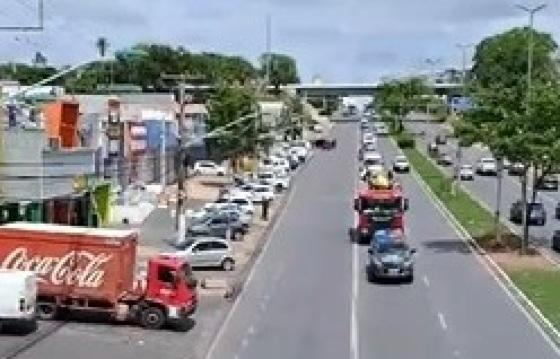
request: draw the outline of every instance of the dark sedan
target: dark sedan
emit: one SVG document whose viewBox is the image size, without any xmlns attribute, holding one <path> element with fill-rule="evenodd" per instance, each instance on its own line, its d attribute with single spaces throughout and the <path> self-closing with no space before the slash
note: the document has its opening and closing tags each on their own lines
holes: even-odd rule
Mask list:
<svg viewBox="0 0 560 359">
<path fill-rule="evenodd" d="M 552 246 L 551 246 L 553 250 L 559 252 L 560 250 L 560 230 L 555 230 L 553 233 L 551 243 L 552 241 Z"/>
<path fill-rule="evenodd" d="M 534 202 L 532 203 L 528 203 L 527 206 L 529 213 L 528 224 L 531 225 L 544 226 L 546 223 L 546 218 L 547 216 L 545 208 L 543 204 L 539 202 Z M 523 211 L 523 207 L 522 202 L 519 200 L 512 204 L 510 211 L 510 220 L 515 223 L 520 224 L 522 223 Z"/>
<path fill-rule="evenodd" d="M 558 178 L 554 175 L 545 175 L 547 176 L 539 177 L 537 180 L 535 184 L 536 189 L 540 190 L 553 191 L 558 191 L 559 185 Z"/>
</svg>

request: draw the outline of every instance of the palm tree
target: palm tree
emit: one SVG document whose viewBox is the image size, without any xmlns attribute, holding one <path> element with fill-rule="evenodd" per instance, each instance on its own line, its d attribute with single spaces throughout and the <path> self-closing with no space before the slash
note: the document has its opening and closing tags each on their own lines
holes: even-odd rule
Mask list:
<svg viewBox="0 0 560 359">
<path fill-rule="evenodd" d="M 97 39 L 96 44 L 96 48 L 97 46 L 98 53 L 101 58 L 105 58 L 107 51 L 108 47 L 110 46 L 108 41 L 107 38 L 102 36 Z M 102 64 L 102 68 L 103 72 L 100 77 L 101 81 L 106 82 L 104 76 L 106 73 L 106 64 Z"/>
<path fill-rule="evenodd" d="M 35 54 L 34 58 L 32 60 L 33 65 L 37 67 L 41 66 L 42 67 L 46 65 L 47 63 L 47 59 L 41 52 L 37 51 Z"/>
<path fill-rule="evenodd" d="M 99 37 L 96 42 L 96 46 L 98 50 L 99 55 L 103 58 L 105 57 L 107 50 L 109 47 L 109 43 L 106 37 Z"/>
</svg>

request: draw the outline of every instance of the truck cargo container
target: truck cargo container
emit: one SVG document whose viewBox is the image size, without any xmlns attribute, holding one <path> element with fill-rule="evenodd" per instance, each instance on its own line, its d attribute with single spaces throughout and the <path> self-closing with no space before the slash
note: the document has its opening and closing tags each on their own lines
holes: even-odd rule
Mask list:
<svg viewBox="0 0 560 359">
<path fill-rule="evenodd" d="M 12 269 L 33 271 L 37 274 L 38 282 L 37 313 L 42 319 L 52 319 L 63 311 L 86 311 L 110 314 L 115 320 L 134 320 L 148 328 L 157 329 L 168 323 L 175 322 L 182 327 L 187 325 L 188 318 L 195 310 L 197 305 L 196 282 L 193 278 L 189 264 L 177 258 L 161 255 L 157 255 L 148 259 L 146 278 L 135 278 L 135 272 L 137 241 L 137 231 L 75 227 L 47 224 L 25 223 L 11 223 L 0 227 L 0 269 Z"/>
</svg>

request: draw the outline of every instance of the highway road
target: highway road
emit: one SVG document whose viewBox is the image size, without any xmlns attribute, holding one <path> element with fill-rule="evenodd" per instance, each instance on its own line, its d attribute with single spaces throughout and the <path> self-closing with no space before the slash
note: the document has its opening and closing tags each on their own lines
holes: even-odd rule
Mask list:
<svg viewBox="0 0 560 359">
<path fill-rule="evenodd" d="M 409 175 L 401 178 L 411 205 L 407 218 L 407 236 L 418 251 L 415 282 L 411 285 L 387 284 L 371 284 L 366 281 L 367 248 L 349 243 L 346 233 L 353 220 L 351 201 L 356 182 L 356 126 L 350 124 L 336 126 L 339 147 L 335 152 L 319 152 L 306 171 L 268 243 L 242 295 L 238 300 L 211 348 L 208 359 L 307 358 L 380 358 L 395 359 L 412 357 L 429 359 L 446 358 L 558 358 L 558 353 L 478 261 L 415 181 Z M 380 148 L 389 161 L 398 151 L 387 139 L 381 139 Z"/>
<path fill-rule="evenodd" d="M 530 231 L 533 243 L 541 245 L 546 248 L 550 248 L 550 241 L 553 231 L 559 228 L 560 222 L 554 217 L 556 204 L 560 201 L 560 193 L 556 192 L 539 192 L 537 198 L 542 201 L 546 208 L 547 212 L 547 223 L 544 227 L 534 226 L 530 227 Z M 476 175 L 474 181 L 463 181 L 461 185 L 472 193 L 476 198 L 489 206 L 493 212 L 496 207 L 497 201 L 497 181 L 495 176 L 480 176 Z M 520 199 L 521 185 L 518 177 L 509 175 L 504 171 L 502 186 L 502 199 L 500 208 L 502 215 L 505 219 L 509 219 L 509 211 L 512 203 Z M 425 152 L 426 146 L 428 142 L 434 139 L 436 135 L 442 131 L 442 125 L 434 123 L 411 122 L 407 122 L 406 126 L 416 133 L 423 131 L 427 134 L 423 138 L 417 137 L 420 142 L 419 149 Z M 474 166 L 479 158 L 491 156 L 489 151 L 476 146 L 463 149 L 463 156 L 462 163 L 472 164 Z M 457 141 L 451 138 L 446 146 L 441 146 L 455 159 Z M 509 223 L 520 234 L 522 229 L 520 225 Z M 560 257 L 551 251 L 547 252 L 560 260 Z M 450 167 L 446 169 L 447 173 L 451 174 L 453 169 Z"/>
</svg>

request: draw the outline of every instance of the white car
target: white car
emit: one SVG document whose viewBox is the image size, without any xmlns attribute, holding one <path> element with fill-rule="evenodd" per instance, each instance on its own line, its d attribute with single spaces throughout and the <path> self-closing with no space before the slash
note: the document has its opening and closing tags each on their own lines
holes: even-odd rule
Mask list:
<svg viewBox="0 0 560 359">
<path fill-rule="evenodd" d="M 274 184 L 274 180 L 276 176 L 272 170 L 267 170 L 269 171 L 259 171 L 256 176 L 258 182 L 265 184 L 272 185 Z"/>
<path fill-rule="evenodd" d="M 290 150 L 290 154 L 297 156 L 297 157 L 301 163 L 302 162 L 306 160 L 309 154 L 309 150 L 305 147 L 292 147 Z"/>
<path fill-rule="evenodd" d="M 496 175 L 497 173 L 497 164 L 495 159 L 490 157 L 485 157 L 487 158 L 482 158 L 477 162 L 476 169 L 476 173 L 480 175 Z"/>
<path fill-rule="evenodd" d="M 386 124 L 385 123 L 381 123 L 377 122 L 374 124 L 375 132 L 378 134 L 376 135 L 385 136 L 389 134 L 389 130 Z"/>
<path fill-rule="evenodd" d="M 273 183 L 274 188 L 278 190 L 278 192 L 280 192 L 288 189 L 290 185 L 290 176 L 286 174 L 281 174 L 283 175 L 279 175 L 275 176 Z"/>
<path fill-rule="evenodd" d="M 474 180 L 474 173 L 473 166 L 469 164 L 465 164 L 461 166 L 459 170 L 459 176 L 460 180 Z"/>
<path fill-rule="evenodd" d="M 377 141 L 377 140 L 374 134 L 372 133 L 365 133 L 362 138 L 362 142 L 363 146 L 370 145 L 371 145 L 375 146 Z"/>
<path fill-rule="evenodd" d="M 219 165 L 212 161 L 208 161 L 204 160 L 205 161 L 199 161 L 195 162 L 194 167 L 194 173 L 197 175 L 202 175 L 221 176 L 225 176 L 226 170 L 224 166 Z"/>
<path fill-rule="evenodd" d="M 273 169 L 275 173 L 280 174 L 288 174 L 290 170 L 290 165 L 287 159 L 283 158 L 274 157 L 272 158 L 273 164 Z"/>
<path fill-rule="evenodd" d="M 241 212 L 251 215 L 255 213 L 255 209 L 252 200 L 242 195 L 233 195 L 229 197 L 229 202 L 232 203 L 236 204 L 239 208 Z"/>
<path fill-rule="evenodd" d="M 402 155 L 397 155 L 399 156 L 396 156 L 393 162 L 393 170 L 396 172 L 409 172 L 410 168 L 410 166 L 406 156 Z"/>
<path fill-rule="evenodd" d="M 272 201 L 274 198 L 274 190 L 272 186 L 263 184 L 258 184 L 253 187 L 254 193 L 254 197 L 253 202 L 257 203 L 261 203 L 265 200 Z"/>
<path fill-rule="evenodd" d="M 363 168 L 371 173 L 378 173 L 383 171 L 384 169 L 384 162 L 382 156 L 377 152 L 369 152 L 365 154 L 364 155 L 363 163 Z"/>
<path fill-rule="evenodd" d="M 181 245 L 180 250 L 173 253 L 169 253 L 167 254 L 184 259 L 194 268 L 201 267 L 219 267 L 226 271 L 232 271 L 235 267 L 234 252 L 233 247 L 229 241 L 221 238 L 205 237 L 199 237 L 188 241 Z"/>
</svg>

